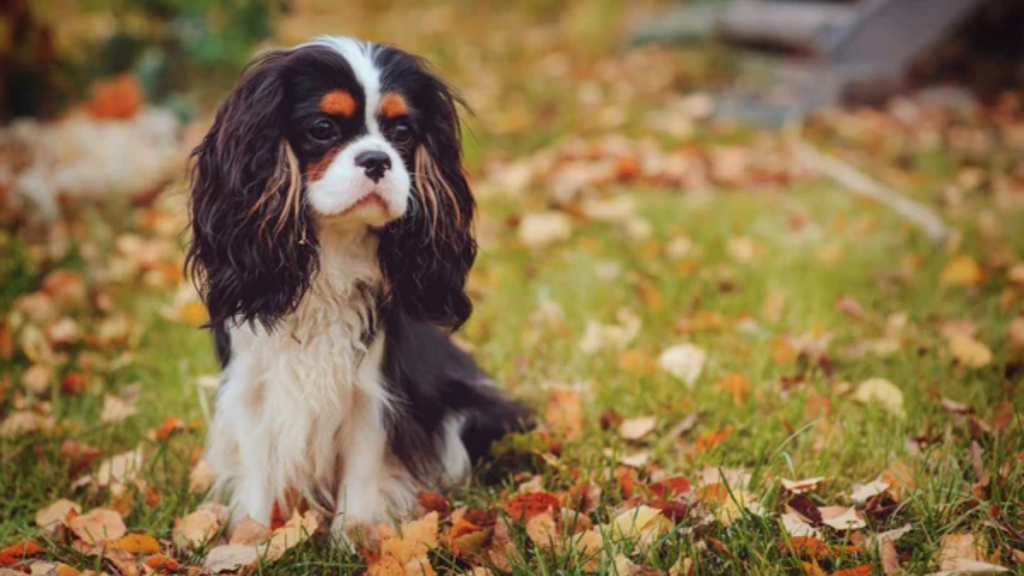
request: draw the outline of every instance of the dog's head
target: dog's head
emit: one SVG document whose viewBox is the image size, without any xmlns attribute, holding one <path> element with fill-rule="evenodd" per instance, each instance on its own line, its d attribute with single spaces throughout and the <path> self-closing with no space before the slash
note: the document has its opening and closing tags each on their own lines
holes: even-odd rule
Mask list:
<svg viewBox="0 0 1024 576">
<path fill-rule="evenodd" d="M 317 233 L 334 226 L 378 235 L 378 257 L 388 301 L 413 318 L 456 330 L 470 316 L 471 304 L 465 292 L 465 280 L 477 252 L 471 229 L 475 205 L 462 168 L 457 94 L 419 58 L 389 46 L 363 43 L 349 38 L 326 37 L 295 48 L 266 54 L 252 63 L 218 111 L 213 126 L 193 154 L 191 197 L 192 239 L 186 265 L 200 288 L 214 325 L 230 321 L 259 323 L 270 330 L 282 316 L 294 310 L 311 286 L 319 264 Z"/>
</svg>

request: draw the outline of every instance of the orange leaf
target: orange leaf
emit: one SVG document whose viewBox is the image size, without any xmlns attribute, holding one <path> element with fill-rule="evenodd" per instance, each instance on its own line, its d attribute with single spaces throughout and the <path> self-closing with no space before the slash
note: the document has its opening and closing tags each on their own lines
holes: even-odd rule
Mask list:
<svg viewBox="0 0 1024 576">
<path fill-rule="evenodd" d="M 525 521 L 538 514 L 558 509 L 559 506 L 557 497 L 552 494 L 544 492 L 535 492 L 531 493 L 519 494 L 503 504 L 503 508 L 507 514 L 517 521 Z"/>
<path fill-rule="evenodd" d="M 112 543 L 112 547 L 134 554 L 155 553 L 160 552 L 160 544 L 153 536 L 134 534 L 129 534 Z"/>
<path fill-rule="evenodd" d="M 582 436 L 583 424 L 583 409 L 581 400 L 578 394 L 570 390 L 554 389 L 549 394 L 545 414 L 545 419 L 551 429 L 570 441 L 578 440 Z"/>
<path fill-rule="evenodd" d="M 691 491 L 691 486 L 689 480 L 683 476 L 678 476 L 659 481 L 648 486 L 649 491 L 655 496 L 664 499 L 670 499 Z"/>
<path fill-rule="evenodd" d="M 164 420 L 156 432 L 156 437 L 157 441 L 162 442 L 166 440 L 170 435 L 177 431 L 185 429 L 185 422 L 176 416 L 171 416 Z"/>
<path fill-rule="evenodd" d="M 11 566 L 21 561 L 26 558 L 35 556 L 40 554 L 44 551 L 34 540 L 23 540 L 0 550 L 0 566 Z"/>
<path fill-rule="evenodd" d="M 730 394 L 736 404 L 744 402 L 750 395 L 750 385 L 747 379 L 744 375 L 736 373 L 732 373 L 724 376 L 716 383 L 716 390 Z"/>
<path fill-rule="evenodd" d="M 419 504 L 429 512 L 437 512 L 443 516 L 447 516 L 451 510 L 451 506 L 450 502 L 447 498 L 436 492 L 430 491 L 421 491 L 417 493 L 417 500 Z"/>
<path fill-rule="evenodd" d="M 145 559 L 145 565 L 151 569 L 158 572 L 171 572 L 177 570 L 179 566 L 178 561 L 162 554 L 155 554 Z"/>
<path fill-rule="evenodd" d="M 709 450 L 729 437 L 733 431 L 733 427 L 727 427 L 717 431 L 708 433 L 698 438 L 695 442 L 695 447 L 699 450 Z"/>
<path fill-rule="evenodd" d="M 635 468 L 620 466 L 615 469 L 615 479 L 621 490 L 622 497 L 626 499 L 632 498 L 635 488 L 639 482 Z"/>
</svg>

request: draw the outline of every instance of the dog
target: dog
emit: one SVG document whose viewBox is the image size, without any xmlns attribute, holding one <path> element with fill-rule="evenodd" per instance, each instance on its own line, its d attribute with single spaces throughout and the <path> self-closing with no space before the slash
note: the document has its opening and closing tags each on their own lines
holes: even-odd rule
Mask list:
<svg viewBox="0 0 1024 576">
<path fill-rule="evenodd" d="M 530 415 L 521 405 L 502 396 L 491 381 L 449 337 L 472 313 L 465 281 L 478 251 L 472 232 L 475 204 L 462 164 L 458 94 L 420 58 L 396 48 L 343 37 L 320 37 L 306 44 L 265 54 L 251 62 L 217 112 L 213 125 L 192 154 L 190 192 L 191 239 L 185 265 L 209 311 L 209 325 L 223 372 L 205 455 L 218 476 L 212 492 L 230 504 L 233 523 L 247 516 L 267 525 L 275 505 L 286 506 L 290 493 L 335 514 L 332 527 L 341 531 L 349 521 L 379 522 L 409 514 L 420 490 L 438 490 L 464 481 L 495 440 L 530 426 Z"/>
</svg>

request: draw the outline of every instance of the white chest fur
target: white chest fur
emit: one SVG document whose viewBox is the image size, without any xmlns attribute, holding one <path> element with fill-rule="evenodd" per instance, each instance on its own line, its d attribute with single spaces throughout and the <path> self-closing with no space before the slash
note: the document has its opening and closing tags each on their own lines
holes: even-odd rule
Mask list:
<svg viewBox="0 0 1024 576">
<path fill-rule="evenodd" d="M 231 328 L 232 359 L 224 373 L 208 447 L 208 459 L 217 472 L 219 487 L 229 492 L 236 520 L 248 515 L 267 523 L 274 502 L 292 488 L 330 510 L 347 508 L 357 516 L 373 518 L 384 515 L 387 500 L 411 498 L 411 489 L 395 492 L 380 485 L 397 474 L 388 463 L 383 417 L 389 401 L 380 371 L 384 338 L 381 332 L 373 333 L 372 341 L 366 342 L 374 310 L 366 287 L 380 284 L 380 275 L 375 256 L 375 239 L 371 235 L 349 236 L 340 232 L 321 236 L 321 268 L 313 287 L 295 312 L 282 319 L 278 327 L 270 333 L 259 327 L 242 326 Z M 356 494 L 364 488 L 373 495 Z"/>
</svg>

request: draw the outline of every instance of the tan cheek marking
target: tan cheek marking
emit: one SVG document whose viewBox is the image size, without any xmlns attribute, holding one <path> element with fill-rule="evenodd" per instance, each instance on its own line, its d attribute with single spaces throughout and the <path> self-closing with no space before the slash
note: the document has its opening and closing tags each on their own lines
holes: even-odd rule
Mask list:
<svg viewBox="0 0 1024 576">
<path fill-rule="evenodd" d="M 329 150 L 319 159 L 309 164 L 306 171 L 307 178 L 309 182 L 314 182 L 320 179 L 330 164 L 335 158 L 341 150 L 340 147 Z"/>
<path fill-rule="evenodd" d="M 321 100 L 319 108 L 324 113 L 349 117 L 355 112 L 356 104 L 354 99 L 350 93 L 344 90 L 337 90 L 324 95 Z"/>
<path fill-rule="evenodd" d="M 389 119 L 405 115 L 409 113 L 409 108 L 405 99 L 399 94 L 393 92 L 385 94 L 382 98 L 379 109 L 382 116 Z"/>
</svg>

